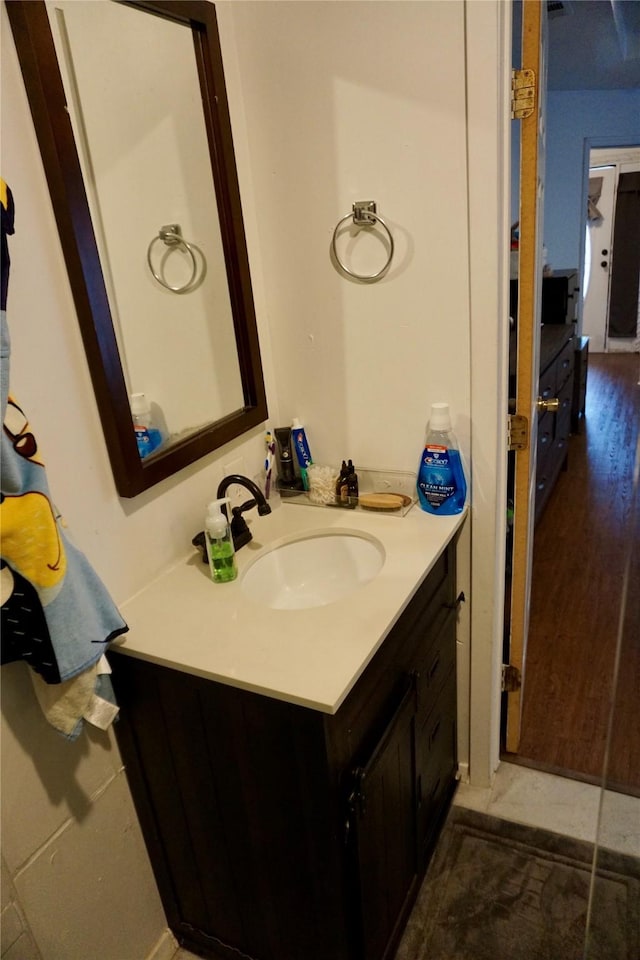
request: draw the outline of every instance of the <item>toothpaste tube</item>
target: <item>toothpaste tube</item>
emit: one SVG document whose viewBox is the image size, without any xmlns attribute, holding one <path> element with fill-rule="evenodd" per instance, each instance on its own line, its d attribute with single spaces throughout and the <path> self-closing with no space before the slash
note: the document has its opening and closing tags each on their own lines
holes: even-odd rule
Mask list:
<svg viewBox="0 0 640 960">
<path fill-rule="evenodd" d="M 295 418 L 292 425 L 292 439 L 298 462 L 302 481 L 305 490 L 309 490 L 309 485 L 307 475 L 307 468 L 313 462 L 310 451 L 304 427 L 300 424 L 299 420 Z"/>
</svg>

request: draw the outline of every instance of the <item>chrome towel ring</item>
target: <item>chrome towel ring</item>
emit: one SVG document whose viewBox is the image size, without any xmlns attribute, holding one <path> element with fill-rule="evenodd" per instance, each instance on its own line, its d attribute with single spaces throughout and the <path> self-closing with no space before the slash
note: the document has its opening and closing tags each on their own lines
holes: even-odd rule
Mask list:
<svg viewBox="0 0 640 960">
<path fill-rule="evenodd" d="M 147 250 L 147 260 L 149 268 L 156 281 L 169 290 L 176 293 L 185 292 L 194 284 L 197 272 L 197 262 L 191 245 L 185 241 L 179 224 L 170 224 L 161 227 L 157 236 L 152 239 Z M 178 248 L 183 250 L 190 256 L 192 271 L 189 280 L 181 286 L 173 286 L 166 282 L 162 272 L 157 273 L 152 262 L 152 249 L 159 239 L 169 248 Z M 161 259 L 161 271 L 164 263 L 164 258 Z"/>
<path fill-rule="evenodd" d="M 348 214 L 339 220 L 334 230 L 332 240 L 332 250 L 338 264 L 344 272 L 355 279 L 370 281 L 379 279 L 389 269 L 394 253 L 394 241 L 390 229 L 384 220 L 376 213 L 376 201 L 355 201 L 352 206 L 352 212 Z M 376 222 L 380 224 L 386 232 L 389 240 L 389 252 L 387 260 L 381 269 L 373 274 L 364 275 L 358 274 L 348 268 L 340 258 L 336 248 L 336 240 L 339 229 L 350 218 L 355 226 L 374 226 Z"/>
</svg>

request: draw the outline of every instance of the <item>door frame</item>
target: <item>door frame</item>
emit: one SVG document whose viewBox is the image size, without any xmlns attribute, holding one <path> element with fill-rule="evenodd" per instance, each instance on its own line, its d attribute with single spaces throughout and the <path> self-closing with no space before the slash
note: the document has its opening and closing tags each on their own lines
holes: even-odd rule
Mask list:
<svg viewBox="0 0 640 960">
<path fill-rule="evenodd" d="M 502 0 L 465 3 L 467 122 L 468 175 L 470 336 L 472 361 L 470 390 L 471 428 L 471 507 L 461 538 L 470 538 L 470 571 L 463 568 L 468 553 L 459 551 L 459 583 L 470 582 L 470 605 L 465 603 L 458 629 L 458 749 L 461 778 L 480 788 L 490 786 L 500 762 L 500 685 L 503 637 L 506 540 L 508 375 L 509 363 L 509 246 L 511 215 L 511 127 L 510 106 L 512 39 L 512 6 Z"/>
<path fill-rule="evenodd" d="M 614 192 L 614 217 L 619 178 L 623 167 L 640 165 L 640 143 L 619 142 L 612 144 L 608 138 L 585 138 L 583 146 L 583 173 L 579 260 L 579 274 L 581 289 L 583 284 L 586 254 L 587 203 L 588 197 L 589 172 L 595 159 L 600 165 L 610 165 L 616 168 L 616 180 Z M 581 335 L 583 330 L 584 296 L 580 295 L 578 310 L 578 329 Z M 605 352 L 608 352 L 609 306 L 607 302 L 607 313 L 604 342 Z M 636 335 L 640 340 L 640 322 Z"/>
</svg>

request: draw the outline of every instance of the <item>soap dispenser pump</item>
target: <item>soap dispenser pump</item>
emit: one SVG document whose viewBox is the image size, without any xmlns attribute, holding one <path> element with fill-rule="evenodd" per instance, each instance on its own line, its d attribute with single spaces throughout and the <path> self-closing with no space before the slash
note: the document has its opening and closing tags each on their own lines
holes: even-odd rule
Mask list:
<svg viewBox="0 0 640 960">
<path fill-rule="evenodd" d="M 228 519 L 222 512 L 222 505 L 230 503 L 230 498 L 222 498 L 211 502 L 208 506 L 205 524 L 205 540 L 211 576 L 214 582 L 221 583 L 235 580 L 237 576 L 237 567 L 233 540 Z"/>
</svg>

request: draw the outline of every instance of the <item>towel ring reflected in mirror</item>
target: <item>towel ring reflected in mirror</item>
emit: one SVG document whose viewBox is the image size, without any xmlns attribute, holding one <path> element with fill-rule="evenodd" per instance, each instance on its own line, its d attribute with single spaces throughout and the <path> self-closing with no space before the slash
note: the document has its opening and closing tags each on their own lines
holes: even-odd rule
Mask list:
<svg viewBox="0 0 640 960">
<path fill-rule="evenodd" d="M 192 246 L 183 238 L 180 224 L 169 224 L 161 227 L 157 236 L 152 239 L 147 250 L 147 260 L 149 268 L 156 281 L 169 291 L 176 293 L 185 293 L 195 285 L 198 271 L 197 262 Z M 191 269 L 191 275 L 187 282 L 178 286 L 174 286 L 167 282 L 164 273 L 166 259 L 172 249 L 179 249 L 185 252 L 190 259 Z M 162 241 L 168 249 L 160 259 L 160 268 L 157 272 L 153 264 L 152 255 L 155 245 L 158 241 Z"/>
</svg>

